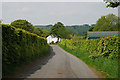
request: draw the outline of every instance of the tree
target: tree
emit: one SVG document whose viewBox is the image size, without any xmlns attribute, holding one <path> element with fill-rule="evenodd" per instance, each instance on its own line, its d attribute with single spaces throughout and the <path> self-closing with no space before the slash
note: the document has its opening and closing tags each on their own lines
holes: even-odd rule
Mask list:
<svg viewBox="0 0 120 80">
<path fill-rule="evenodd" d="M 72 35 L 72 33 L 73 33 L 71 28 L 68 28 L 67 31 L 68 34 Z"/>
<path fill-rule="evenodd" d="M 32 32 L 33 32 L 34 28 L 32 24 L 26 20 L 24 20 L 18 19 L 20 20 L 16 20 L 11 23 L 11 25 L 17 28 L 21 28 L 27 31 Z"/>
<path fill-rule="evenodd" d="M 2 30 L 2 25 L 1 25 L 2 24 L 2 20 L 0 20 L 0 30 Z M 0 32 L 1 32 L 1 31 Z"/>
<path fill-rule="evenodd" d="M 96 24 L 93 30 L 94 31 L 120 31 L 120 27 L 118 26 L 120 26 L 119 22 L 120 18 L 113 14 L 109 14 L 105 16 L 103 16 L 99 19 L 98 19 Z"/>
<path fill-rule="evenodd" d="M 41 29 L 39 28 L 34 28 L 33 31 L 33 33 L 38 34 L 36 35 L 42 36 L 42 32 L 43 33 Z"/>
<path fill-rule="evenodd" d="M 96 24 L 91 24 L 91 27 L 94 27 L 95 25 Z"/>
<path fill-rule="evenodd" d="M 70 28 L 68 28 L 65 33 L 66 33 L 66 34 L 65 38 L 68 39 L 70 39 L 72 35 L 72 29 Z"/>
<path fill-rule="evenodd" d="M 57 22 L 57 24 L 53 25 L 50 29 L 50 34 L 54 35 L 53 36 L 58 38 L 59 41 L 59 38 L 67 38 L 68 36 L 68 32 L 67 32 L 65 27 L 61 22 Z"/>
<path fill-rule="evenodd" d="M 119 6 L 120 4 L 120 2 L 111 1 L 113 2 L 104 1 L 107 3 L 108 3 L 106 7 L 110 7 L 114 8 Z"/>
<path fill-rule="evenodd" d="M 50 34 L 50 31 L 48 30 L 42 30 L 42 37 L 46 37 L 45 38 Z"/>
<path fill-rule="evenodd" d="M 2 19 L 0 19 L 0 26 L 2 23 Z"/>
<path fill-rule="evenodd" d="M 91 28 L 87 31 L 93 31 L 94 27 L 89 27 Z"/>
</svg>

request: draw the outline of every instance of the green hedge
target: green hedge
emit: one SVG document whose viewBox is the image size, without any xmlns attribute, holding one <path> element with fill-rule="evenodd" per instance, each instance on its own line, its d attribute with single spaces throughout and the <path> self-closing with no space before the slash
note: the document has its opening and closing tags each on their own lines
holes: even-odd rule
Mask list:
<svg viewBox="0 0 120 80">
<path fill-rule="evenodd" d="M 60 45 L 64 46 L 72 50 L 77 50 L 75 49 L 84 50 L 90 53 L 87 54 L 92 54 L 97 52 L 97 50 L 99 39 L 86 40 L 74 41 L 72 39 L 70 40 L 66 39 L 62 39 L 60 43 Z"/>
<path fill-rule="evenodd" d="M 118 58 L 118 56 L 120 53 L 119 51 L 120 47 L 120 37 L 114 37 L 116 36 L 112 37 L 102 37 L 99 39 L 94 39 L 86 40 L 74 41 L 74 43 L 72 39 L 70 40 L 66 39 L 62 39 L 60 43 L 60 45 L 62 45 L 68 47 L 68 48 L 73 50 L 77 48 L 79 48 L 81 50 L 86 50 L 88 53 L 89 51 L 90 57 L 96 57 L 100 56 L 112 58 Z"/>
<path fill-rule="evenodd" d="M 16 69 L 14 68 L 21 66 L 23 64 L 29 63 L 29 62 L 41 57 L 47 55 L 49 51 L 49 46 L 48 48 L 47 40 L 44 38 L 37 35 L 21 29 L 17 28 L 14 27 L 10 25 L 6 25 L 2 24 L 2 36 L 3 34 L 2 41 L 2 54 L 3 58 L 2 56 L 3 62 L 3 76 L 5 73 L 5 75 L 9 73 L 12 73 L 10 72 Z"/>
<path fill-rule="evenodd" d="M 112 37 L 102 37 L 99 42 L 98 45 L 97 52 L 98 50 L 98 56 L 102 56 L 112 58 L 118 58 L 120 54 L 120 50 L 119 52 L 120 46 L 120 37 L 114 37 L 116 36 Z"/>
<path fill-rule="evenodd" d="M 118 75 L 119 70 L 118 72 L 119 67 L 118 69 L 119 65 L 118 67 L 119 60 L 118 60 L 120 53 L 119 48 L 120 50 L 120 37 L 115 37 L 115 36 L 113 37 L 103 37 L 99 39 L 82 40 L 76 41 L 66 39 L 62 39 L 60 43 L 59 44 L 60 48 L 61 47 L 70 53 L 74 55 L 82 60 L 87 64 L 92 67 L 96 69 L 100 72 L 101 72 L 102 75 L 107 78 L 116 78 L 120 77 Z"/>
</svg>

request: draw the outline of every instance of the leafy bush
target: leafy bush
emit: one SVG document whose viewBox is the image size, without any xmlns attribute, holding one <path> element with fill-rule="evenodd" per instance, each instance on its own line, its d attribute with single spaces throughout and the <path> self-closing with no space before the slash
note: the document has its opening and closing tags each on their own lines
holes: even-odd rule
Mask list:
<svg viewBox="0 0 120 80">
<path fill-rule="evenodd" d="M 100 56 L 112 58 L 118 58 L 118 54 L 120 54 L 119 52 L 120 44 L 120 37 L 114 37 L 116 36 L 112 37 L 102 37 L 99 39 L 93 39 L 87 40 L 73 41 L 72 39 L 70 40 L 66 39 L 62 39 L 60 43 L 60 44 L 69 48 L 73 50 L 73 49 L 78 48 L 81 50 L 86 50 L 88 53 L 89 51 L 90 57 Z"/>
<path fill-rule="evenodd" d="M 53 40 L 50 44 L 55 44 Z"/>
<path fill-rule="evenodd" d="M 32 24 L 26 20 L 23 20 L 19 19 L 14 21 L 10 24 L 13 26 L 17 28 L 20 28 L 30 32 L 33 32 L 34 28 Z"/>
<path fill-rule="evenodd" d="M 102 37 L 99 42 L 98 45 L 98 55 L 111 58 L 118 58 L 118 54 L 120 54 L 119 50 L 120 48 L 120 37 L 114 37 L 116 36 L 112 37 Z"/>
<path fill-rule="evenodd" d="M 31 33 L 27 31 L 17 28 L 14 27 L 10 25 L 6 25 L 2 24 L 2 35 L 3 35 L 2 39 L 2 43 L 3 43 L 2 47 L 3 53 L 2 51 L 3 58 L 2 56 L 3 60 L 2 59 L 3 63 L 3 75 L 7 74 L 11 72 L 16 68 L 14 67 L 18 67 L 22 64 L 25 64 L 33 60 L 41 57 L 47 55 L 49 50 L 48 46 L 47 41 L 46 39 L 37 35 L 33 33 Z"/>
<path fill-rule="evenodd" d="M 92 67 L 97 68 L 101 73 L 102 71 L 103 76 L 107 77 L 108 78 L 114 77 L 115 78 L 119 77 L 118 74 L 118 60 L 120 53 L 119 48 L 120 50 L 120 37 L 115 37 L 115 36 L 113 37 L 103 37 L 99 39 L 82 40 L 78 41 L 73 41 L 72 39 L 70 40 L 66 39 L 62 39 L 60 43 L 59 44 L 60 48 L 61 47 L 70 53 L 71 53 L 81 59 L 87 64 Z"/>
<path fill-rule="evenodd" d="M 60 44 L 69 48 L 73 50 L 76 48 L 78 48 L 82 50 L 87 50 L 90 54 L 98 52 L 97 51 L 98 42 L 99 40 L 98 39 L 94 40 L 95 39 L 91 40 L 87 40 L 73 41 L 72 39 L 70 40 L 66 39 L 62 39 L 60 43 Z"/>
</svg>

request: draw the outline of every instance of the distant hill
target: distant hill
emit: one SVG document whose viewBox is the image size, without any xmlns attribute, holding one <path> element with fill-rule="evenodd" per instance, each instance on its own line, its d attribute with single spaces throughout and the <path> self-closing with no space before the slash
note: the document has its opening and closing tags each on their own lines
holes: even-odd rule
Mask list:
<svg viewBox="0 0 120 80">
<path fill-rule="evenodd" d="M 49 30 L 51 26 L 52 27 L 54 25 L 35 25 L 34 27 L 40 28 L 42 30 Z"/>
<path fill-rule="evenodd" d="M 78 25 L 66 26 L 67 29 L 70 28 L 72 29 L 72 33 L 76 34 L 77 35 L 85 35 L 85 33 L 89 30 L 90 26 L 85 24 L 83 25 Z"/>
<path fill-rule="evenodd" d="M 72 28 L 72 33 L 76 34 L 77 35 L 83 35 L 89 30 L 90 26 L 89 24 L 85 24 L 81 25 L 78 25 L 66 26 L 66 29 L 70 28 L 71 30 Z M 52 25 L 36 25 L 33 27 L 37 27 L 41 29 L 42 30 L 50 30 L 50 27 L 54 26 Z M 93 26 L 93 25 L 92 24 L 92 26 Z"/>
</svg>

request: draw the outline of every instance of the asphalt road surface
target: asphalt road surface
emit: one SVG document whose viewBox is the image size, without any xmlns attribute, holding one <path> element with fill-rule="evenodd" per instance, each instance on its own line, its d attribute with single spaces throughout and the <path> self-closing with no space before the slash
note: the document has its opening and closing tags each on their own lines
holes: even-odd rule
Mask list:
<svg viewBox="0 0 120 80">
<path fill-rule="evenodd" d="M 99 78 L 96 73 L 89 68 L 86 64 L 79 59 L 69 53 L 68 53 L 59 47 L 60 46 L 54 45 L 50 45 L 50 49 L 51 55 L 46 58 L 40 62 L 35 65 L 34 66 L 29 72 L 26 72 L 26 75 L 23 76 L 24 77 L 26 76 L 26 78 Z"/>
</svg>

